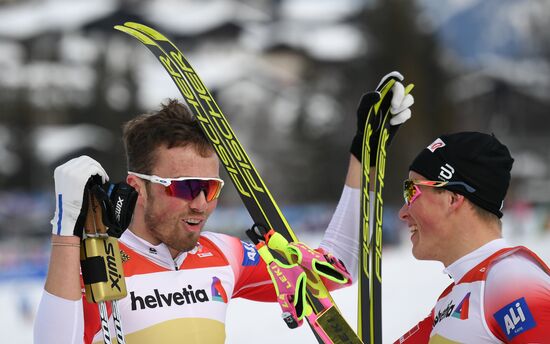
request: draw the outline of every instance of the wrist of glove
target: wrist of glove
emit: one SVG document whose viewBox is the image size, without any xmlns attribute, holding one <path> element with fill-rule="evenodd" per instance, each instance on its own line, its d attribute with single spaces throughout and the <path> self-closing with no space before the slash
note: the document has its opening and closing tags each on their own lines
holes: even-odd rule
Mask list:
<svg viewBox="0 0 550 344">
<path fill-rule="evenodd" d="M 395 80 L 393 86 L 383 98 L 389 100 L 385 108 L 382 105 L 379 111 L 386 111 L 388 106 L 391 117 L 389 123 L 389 136 L 386 144 L 389 146 L 399 127 L 402 124 L 411 117 L 411 112 L 410 108 L 414 102 L 413 96 L 408 91 L 413 87 L 409 85 L 407 90 L 400 81 L 403 81 L 403 76 L 397 72 L 392 72 L 383 77 L 381 81 L 377 87 L 377 91 L 368 92 L 361 97 L 357 111 L 357 130 L 350 147 L 350 153 L 354 155 L 359 161 L 362 161 L 362 152 L 364 132 L 367 118 L 372 107 L 379 102 L 381 98 L 380 92 L 389 81 Z M 376 161 L 376 155 L 379 136 L 380 126 L 374 126 L 369 142 L 370 152 L 370 165 L 373 166 Z M 384 99 L 381 103 L 384 104 Z"/>
</svg>

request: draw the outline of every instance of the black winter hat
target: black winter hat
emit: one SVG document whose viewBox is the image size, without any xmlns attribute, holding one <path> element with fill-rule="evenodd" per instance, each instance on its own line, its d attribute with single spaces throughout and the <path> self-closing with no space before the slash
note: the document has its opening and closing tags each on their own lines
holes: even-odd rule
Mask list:
<svg viewBox="0 0 550 344">
<path fill-rule="evenodd" d="M 466 184 L 447 185 L 443 188 L 463 195 L 475 204 L 501 218 L 503 201 L 509 186 L 511 176 L 510 172 L 514 161 L 507 147 L 497 140 L 496 136 L 477 132 L 460 132 L 441 136 L 419 153 L 408 169 L 416 172 L 431 180 L 440 180 L 452 182 L 461 182 Z"/>
</svg>

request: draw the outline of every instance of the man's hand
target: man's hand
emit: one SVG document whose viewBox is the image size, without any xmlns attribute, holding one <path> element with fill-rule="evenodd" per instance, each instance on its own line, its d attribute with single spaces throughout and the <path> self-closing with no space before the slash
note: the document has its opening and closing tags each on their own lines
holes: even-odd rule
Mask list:
<svg viewBox="0 0 550 344">
<path fill-rule="evenodd" d="M 394 71 L 384 76 L 377 87 L 377 91 L 366 92 L 361 98 L 357 111 L 357 130 L 355 136 L 352 141 L 350 151 L 360 162 L 362 155 L 362 145 L 364 132 L 367 118 L 371 107 L 381 100 L 379 90 L 391 78 L 395 79 L 396 81 L 391 90 L 390 112 L 391 116 L 390 121 L 389 137 L 387 143 L 389 146 L 400 125 L 407 121 L 411 116 L 411 112 L 410 107 L 414 104 L 414 99 L 412 95 L 408 93 L 402 83 L 404 77 L 398 72 Z M 372 135 L 369 144 L 371 148 L 371 154 L 370 162 L 373 166 L 376 160 L 372 155 L 376 154 L 376 148 L 378 144 L 378 136 L 380 128 L 376 128 Z"/>
<path fill-rule="evenodd" d="M 63 236 L 75 236 L 82 237 L 82 232 L 87 210 L 87 194 L 86 185 L 91 177 L 98 175 L 103 184 L 109 180 L 108 175 L 99 163 L 93 159 L 87 156 L 81 156 L 71 160 L 57 167 L 54 172 L 56 200 L 56 208 L 54 216 L 51 221 L 53 234 Z"/>
</svg>

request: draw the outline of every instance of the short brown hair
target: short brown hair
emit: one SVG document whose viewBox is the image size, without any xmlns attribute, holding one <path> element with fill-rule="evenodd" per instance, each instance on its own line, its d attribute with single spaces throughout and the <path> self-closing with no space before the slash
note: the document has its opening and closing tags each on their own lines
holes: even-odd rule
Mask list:
<svg viewBox="0 0 550 344">
<path fill-rule="evenodd" d="M 128 170 L 141 173 L 150 174 L 152 171 L 157 159 L 155 152 L 159 147 L 164 146 L 167 148 L 180 147 L 186 146 L 190 144 L 194 146 L 199 154 L 205 157 L 210 156 L 213 152 L 213 148 L 200 128 L 199 123 L 191 113 L 187 106 L 174 99 L 169 99 L 167 103 L 163 103 L 158 111 L 146 114 L 142 114 L 127 122 L 123 126 L 123 138 L 127 161 Z"/>
<path fill-rule="evenodd" d="M 500 229 L 502 225 L 501 219 L 495 214 L 487 210 L 468 200 L 471 205 L 473 209 L 475 214 L 482 220 L 489 223 L 493 222 L 499 226 Z"/>
</svg>

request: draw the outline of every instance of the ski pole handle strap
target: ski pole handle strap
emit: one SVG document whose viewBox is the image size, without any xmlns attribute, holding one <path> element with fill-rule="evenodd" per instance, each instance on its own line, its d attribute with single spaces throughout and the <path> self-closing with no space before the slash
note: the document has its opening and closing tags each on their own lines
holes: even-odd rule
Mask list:
<svg viewBox="0 0 550 344">
<path fill-rule="evenodd" d="M 322 252 L 321 250 L 315 250 L 300 242 L 295 243 L 291 243 L 290 247 L 296 251 L 296 254 L 299 258 L 299 263 L 303 268 L 314 272 L 320 276 L 338 284 L 347 285 L 351 285 L 351 276 L 340 261 L 329 253 Z"/>
<path fill-rule="evenodd" d="M 134 188 L 125 182 L 121 182 L 114 185 L 109 194 L 109 196 L 114 207 L 114 219 L 120 230 L 120 234 L 116 237 L 120 237 L 123 231 L 127 229 L 131 221 L 137 200 L 138 194 Z"/>
<path fill-rule="evenodd" d="M 96 184 L 92 188 L 93 193 L 99 201 L 102 211 L 102 221 L 107 227 L 107 233 L 113 237 L 119 238 L 129 225 L 132 218 L 138 194 L 132 186 L 124 182 L 114 184 L 108 183 L 101 185 Z"/>
<path fill-rule="evenodd" d="M 252 228 L 246 231 L 246 234 L 255 245 L 258 252 L 265 263 L 276 293 L 278 302 L 282 310 L 282 317 L 289 328 L 293 329 L 302 325 L 304 317 L 312 313 L 312 307 L 306 302 L 307 276 L 304 270 L 298 265 L 291 262 L 287 264 L 280 261 L 274 257 L 266 243 L 272 242 L 277 235 L 282 236 L 272 230 L 269 231 L 264 227 L 255 223 Z M 287 244 L 289 243 L 283 238 Z"/>
<path fill-rule="evenodd" d="M 284 256 L 290 263 L 299 264 L 303 269 L 307 270 L 338 284 L 346 285 L 350 285 L 352 282 L 351 276 L 343 264 L 339 260 L 329 253 L 321 249 L 316 250 L 301 242 L 294 242 L 290 243 L 279 233 L 270 230 L 269 235 L 269 240 L 267 244 L 269 248 L 274 250 Z"/>
<path fill-rule="evenodd" d="M 307 279 L 306 274 L 301 267 L 295 264 L 290 265 L 284 264 L 274 258 L 267 267 L 276 291 L 277 296 L 277 300 L 282 310 L 283 318 L 289 328 L 295 328 L 302 325 L 304 317 L 312 313 L 311 306 L 306 302 Z M 262 247 L 267 250 L 266 246 Z"/>
<path fill-rule="evenodd" d="M 258 245 L 260 242 L 264 242 L 265 241 L 263 233 L 266 229 L 264 227 L 258 224 L 254 224 L 251 228 L 246 230 L 245 232 L 254 245 Z"/>
</svg>

